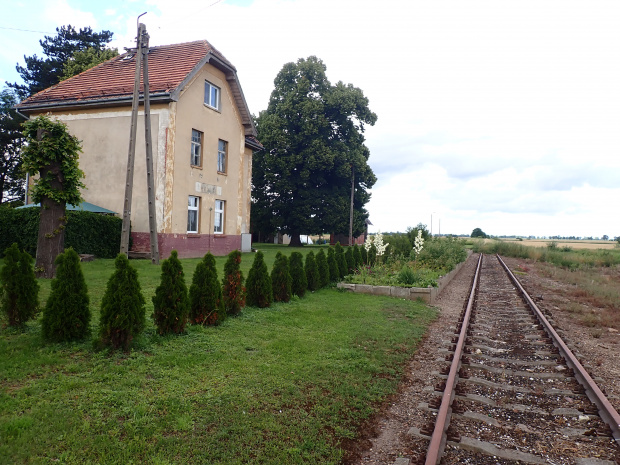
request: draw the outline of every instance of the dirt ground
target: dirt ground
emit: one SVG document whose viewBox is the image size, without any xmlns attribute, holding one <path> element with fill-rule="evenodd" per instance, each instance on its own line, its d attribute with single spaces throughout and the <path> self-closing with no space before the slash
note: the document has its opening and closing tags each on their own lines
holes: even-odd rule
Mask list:
<svg viewBox="0 0 620 465">
<path fill-rule="evenodd" d="M 432 394 L 432 387 L 437 380 L 437 372 L 447 364 L 438 353 L 438 348 L 444 347 L 452 335 L 458 317 L 468 293 L 477 258 L 475 253 L 440 296 L 435 306 L 441 311 L 436 321 L 431 325 L 425 338 L 412 358 L 398 392 L 382 406 L 382 411 L 360 430 L 361 439 L 345 445 L 347 452 L 344 463 L 348 465 L 367 465 L 392 464 L 400 457 L 412 459 L 411 463 L 422 454 L 427 446 L 424 441 L 408 435 L 410 427 L 423 427 L 426 420 L 425 413 L 418 405 L 422 402 L 428 402 Z M 565 340 L 577 355 L 591 367 L 590 373 L 610 398 L 612 404 L 620 412 L 620 332 L 613 328 L 596 328 L 586 327 L 575 317 L 576 313 L 567 311 L 568 303 L 574 309 L 576 300 L 586 312 L 590 304 L 587 296 L 574 297 L 574 286 L 547 278 L 542 272 L 542 264 L 520 259 L 507 258 L 506 262 L 513 271 L 518 270 L 518 278 L 529 294 L 535 298 L 539 307 L 550 312 L 558 327 L 563 330 Z M 620 267 L 612 271 L 620 287 Z"/>
</svg>

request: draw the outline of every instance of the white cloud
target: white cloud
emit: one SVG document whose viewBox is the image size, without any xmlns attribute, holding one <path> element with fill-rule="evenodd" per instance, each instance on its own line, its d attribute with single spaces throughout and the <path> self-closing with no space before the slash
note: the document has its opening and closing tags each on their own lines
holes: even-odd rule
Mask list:
<svg viewBox="0 0 620 465">
<path fill-rule="evenodd" d="M 379 178 L 368 206 L 374 226 L 384 231 L 403 230 L 420 222 L 429 224 L 431 213 L 444 232 L 470 233 L 476 226 L 491 234 L 620 235 L 620 219 L 608 212 L 617 210 L 612 202 L 620 197 L 616 175 L 620 168 L 620 62 L 616 59 L 620 50 L 620 6 L 616 0 L 545 0 L 503 0 L 439 0 L 431 2 L 419 0 L 258 0 L 233 4 L 199 0 L 149 0 L 107 4 L 102 17 L 94 16 L 80 2 L 57 0 L 50 2 L 49 23 L 83 25 L 112 29 L 118 49 L 134 45 L 137 15 L 148 10 L 142 21 L 147 25 L 152 45 L 207 39 L 236 65 L 250 110 L 255 113 L 266 108 L 276 75 L 284 63 L 314 54 L 323 60 L 332 83 L 341 80 L 362 88 L 379 120 L 365 132 L 371 153 L 370 164 Z"/>
<path fill-rule="evenodd" d="M 57 24 L 58 25 L 66 25 L 70 24 L 77 29 L 90 26 L 96 31 L 98 27 L 98 22 L 93 13 L 75 8 L 70 5 L 67 0 L 54 0 L 46 3 L 44 13 L 48 20 Z"/>
</svg>

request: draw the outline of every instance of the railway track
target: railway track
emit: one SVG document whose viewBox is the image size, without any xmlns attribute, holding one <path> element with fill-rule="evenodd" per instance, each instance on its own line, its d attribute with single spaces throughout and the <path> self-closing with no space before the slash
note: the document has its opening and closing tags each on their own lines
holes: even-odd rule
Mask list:
<svg viewBox="0 0 620 465">
<path fill-rule="evenodd" d="M 426 455 L 417 461 L 421 464 L 496 464 L 607 465 L 620 464 L 620 417 L 556 330 L 499 257 L 481 256 L 473 281 L 469 299 L 465 305 L 446 358 L 450 362 L 443 371 L 435 388 L 436 395 L 428 404 L 428 423 L 420 429 L 412 428 L 411 433 L 430 439 Z"/>
</svg>

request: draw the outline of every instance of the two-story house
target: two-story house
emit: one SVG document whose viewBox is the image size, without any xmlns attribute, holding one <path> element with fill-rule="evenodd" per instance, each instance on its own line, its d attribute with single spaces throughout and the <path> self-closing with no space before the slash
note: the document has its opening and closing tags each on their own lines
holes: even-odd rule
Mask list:
<svg viewBox="0 0 620 465">
<path fill-rule="evenodd" d="M 250 218 L 252 153 L 261 148 L 234 66 L 205 40 L 186 43 L 152 47 L 148 54 L 151 124 L 159 250 L 162 258 L 168 257 L 172 249 L 176 249 L 181 257 L 198 257 L 209 251 L 220 255 L 242 247 L 242 236 L 248 238 Z M 123 211 L 133 88 L 136 62 L 134 54 L 129 52 L 99 65 L 30 97 L 17 106 L 18 110 L 31 117 L 45 113 L 66 123 L 70 132 L 81 140 L 83 150 L 79 163 L 86 176 L 83 197 L 87 201 L 116 212 Z M 131 211 L 133 251 L 149 251 L 149 238 L 143 106 L 139 113 L 132 207 Z"/>
</svg>

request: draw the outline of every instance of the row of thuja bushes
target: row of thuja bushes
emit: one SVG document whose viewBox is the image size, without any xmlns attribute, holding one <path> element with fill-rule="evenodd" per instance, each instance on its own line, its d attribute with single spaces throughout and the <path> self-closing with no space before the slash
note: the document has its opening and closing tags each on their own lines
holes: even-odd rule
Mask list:
<svg viewBox="0 0 620 465">
<path fill-rule="evenodd" d="M 499 240 L 478 240 L 473 243 L 472 251 L 479 253 L 489 253 L 512 257 L 536 260 L 536 261 L 545 262 L 567 269 L 577 269 L 583 267 L 608 267 L 615 266 L 620 264 L 620 249 L 573 249 L 568 246 L 558 246 L 556 242 L 552 241 L 548 243 L 546 247 L 535 247 L 523 245 L 515 242 L 506 242 Z"/>
<path fill-rule="evenodd" d="M 223 280 L 218 279 L 214 255 L 207 253 L 196 267 L 191 286 L 187 289 L 182 265 L 175 250 L 170 258 L 162 262 L 160 283 L 152 299 L 154 308 L 152 318 L 159 334 L 178 334 L 184 331 L 187 324 L 216 325 L 229 316 L 237 315 L 245 305 L 265 308 L 276 302 L 288 302 L 294 296 L 303 297 L 307 290 L 314 291 L 340 279 L 361 263 L 362 255 L 359 247 L 349 248 L 346 253 L 338 243 L 325 253 L 322 249 L 316 255 L 312 251 L 307 254 L 305 264 L 301 252 L 292 252 L 290 259 L 278 251 L 272 271 L 268 272 L 262 252 L 257 252 L 246 282 L 240 269 L 241 255 L 239 251 L 231 251 L 225 264 Z M 89 335 L 91 314 L 87 289 L 77 252 L 70 248 L 56 258 L 56 275 L 51 285 L 51 293 L 46 303 L 41 320 L 43 339 L 52 342 L 64 342 L 84 339 Z M 108 281 L 101 304 L 98 345 L 128 350 L 132 341 L 145 327 L 145 302 L 135 269 L 124 254 L 119 254 L 115 261 L 115 270 Z M 5 251 L 4 268 L 0 271 L 1 308 L 10 326 L 23 327 L 27 321 L 36 317 L 39 311 L 38 291 L 39 287 L 34 274 L 31 256 L 15 243 Z"/>
<path fill-rule="evenodd" d="M 92 254 L 100 258 L 115 258 L 120 248 L 122 222 L 121 218 L 84 211 L 66 211 L 67 221 L 65 232 L 65 243 L 67 247 L 71 247 L 79 254 Z M 34 257 L 36 253 L 39 224 L 40 207 L 18 209 L 8 208 L 0 208 L 0 255 L 13 243 L 16 242 L 20 250 L 24 250 Z"/>
</svg>

